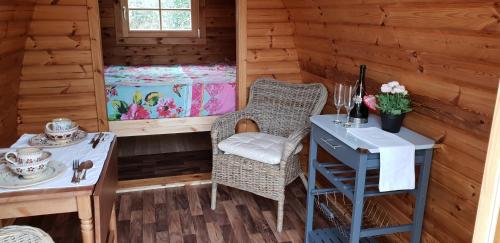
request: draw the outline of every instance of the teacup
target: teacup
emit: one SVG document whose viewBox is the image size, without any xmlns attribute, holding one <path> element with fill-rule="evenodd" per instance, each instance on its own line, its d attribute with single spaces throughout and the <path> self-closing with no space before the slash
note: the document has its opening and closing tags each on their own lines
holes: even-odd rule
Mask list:
<svg viewBox="0 0 500 243">
<path fill-rule="evenodd" d="M 61 142 L 62 143 L 67 141 L 73 138 L 76 133 L 78 132 L 79 126 L 74 122 L 72 122 L 72 124 L 70 128 L 65 130 L 59 131 L 55 131 L 51 129 L 49 128 L 51 127 L 46 127 L 45 132 L 46 137 L 50 140 L 57 142 Z"/>
<path fill-rule="evenodd" d="M 72 128 L 73 127 L 73 123 L 70 119 L 66 118 L 57 118 L 55 119 L 54 119 L 50 122 L 46 124 L 46 129 L 50 131 L 59 132 L 68 130 Z"/>
<path fill-rule="evenodd" d="M 28 164 L 37 162 L 41 160 L 42 160 L 43 155 L 43 151 L 41 149 L 33 147 L 27 147 L 23 148 L 19 148 L 14 152 L 7 152 L 5 155 L 5 159 L 9 162 L 13 164 Z M 14 159 L 10 158 L 12 154 L 16 158 Z"/>
<path fill-rule="evenodd" d="M 42 151 L 42 155 L 39 159 L 38 161 L 30 163 L 18 163 L 14 164 L 9 162 L 7 165 L 14 173 L 20 175 L 25 179 L 30 179 L 34 178 L 38 176 L 44 171 L 46 170 L 51 157 L 51 153 L 46 151 Z"/>
</svg>

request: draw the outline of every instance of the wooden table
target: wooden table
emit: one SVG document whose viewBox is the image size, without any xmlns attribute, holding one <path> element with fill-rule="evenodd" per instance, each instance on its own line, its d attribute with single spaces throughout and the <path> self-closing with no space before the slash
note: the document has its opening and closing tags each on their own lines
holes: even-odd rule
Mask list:
<svg viewBox="0 0 500 243">
<path fill-rule="evenodd" d="M 77 212 L 81 223 L 82 238 L 84 243 L 117 242 L 115 208 L 114 203 L 116 198 L 117 172 L 117 159 L 116 138 L 112 143 L 98 182 L 92 186 L 58 189 L 36 190 L 4 193 L 0 193 L 0 219 L 4 219 L 61 213 Z"/>
</svg>

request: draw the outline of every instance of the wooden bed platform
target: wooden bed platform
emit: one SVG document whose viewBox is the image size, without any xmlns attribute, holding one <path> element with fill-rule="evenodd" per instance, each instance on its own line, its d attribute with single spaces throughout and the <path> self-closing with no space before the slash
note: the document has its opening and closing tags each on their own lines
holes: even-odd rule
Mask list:
<svg viewBox="0 0 500 243">
<path fill-rule="evenodd" d="M 157 119 L 136 120 L 124 121 L 109 121 L 109 127 L 111 132 L 115 133 L 118 137 L 137 136 L 182 133 L 197 132 L 210 131 L 212 124 L 219 116 L 206 116 L 204 117 L 191 117 L 179 118 Z"/>
</svg>

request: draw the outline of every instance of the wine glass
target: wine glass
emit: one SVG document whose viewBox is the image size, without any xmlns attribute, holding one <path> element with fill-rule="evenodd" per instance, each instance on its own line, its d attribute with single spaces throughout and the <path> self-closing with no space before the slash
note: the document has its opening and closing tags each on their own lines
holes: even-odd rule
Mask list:
<svg viewBox="0 0 500 243">
<path fill-rule="evenodd" d="M 335 122 L 335 124 L 340 124 L 341 122 L 339 118 L 339 114 L 342 107 L 343 107 L 344 97 L 344 85 L 341 83 L 337 83 L 335 84 L 334 93 L 334 105 L 336 108 L 337 114 Z"/>
<path fill-rule="evenodd" d="M 354 107 L 354 103 L 355 87 L 351 85 L 347 85 L 345 86 L 344 97 L 344 106 L 347 112 L 347 117 L 346 122 L 342 125 L 345 127 L 351 127 L 350 118 L 350 112 L 353 108 Z"/>
</svg>

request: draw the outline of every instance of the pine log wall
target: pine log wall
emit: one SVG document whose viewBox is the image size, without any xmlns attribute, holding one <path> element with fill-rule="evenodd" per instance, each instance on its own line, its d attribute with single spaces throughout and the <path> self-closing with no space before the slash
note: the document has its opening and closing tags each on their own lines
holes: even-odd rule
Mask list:
<svg viewBox="0 0 500 243">
<path fill-rule="evenodd" d="M 471 242 L 478 201 L 497 85 L 500 74 L 500 3 L 496 1 L 436 0 L 375 0 L 371 1 L 355 0 L 326 1 L 322 0 L 284 0 L 294 26 L 295 43 L 303 76 L 305 82 L 323 82 L 331 93 L 334 82 L 356 80 L 360 64 L 367 64 L 368 86 L 372 93 L 384 82 L 398 80 L 408 87 L 414 101 L 414 111 L 408 115 L 405 121 L 406 126 L 443 143 L 443 148 L 436 150 L 433 161 L 424 226 L 423 242 Z M 412 196 L 386 197 L 379 202 L 390 210 L 395 219 L 408 223 L 411 216 Z M 330 105 L 326 110 L 333 111 Z"/>
<path fill-rule="evenodd" d="M 114 5 L 118 1 L 114 0 L 101 0 L 100 5 L 102 34 L 103 38 L 103 45 L 104 63 L 107 65 L 137 65 L 172 64 L 200 64 L 224 62 L 235 62 L 236 54 L 235 5 L 235 0 L 201 0 L 201 8 L 200 15 L 205 16 L 203 21 L 206 26 L 206 44 L 175 44 L 168 44 L 168 38 L 133 38 L 129 41 L 121 39 L 117 40 L 116 35 Z"/>
<path fill-rule="evenodd" d="M 293 27 L 290 21 L 288 12 L 284 5 L 282 0 L 247 0 L 247 52 L 246 56 L 247 64 L 246 70 L 247 76 L 246 84 L 248 88 L 258 77 L 271 77 L 280 80 L 291 82 L 301 82 L 300 69 L 298 62 L 298 57 L 293 38 Z"/>
<path fill-rule="evenodd" d="M 17 109 L 16 104 L 18 97 L 21 68 L 24 52 L 24 44 L 28 27 L 33 13 L 33 3 L 28 1 L 2 1 L 0 4 L 0 85 L 0 105 L 1 109 L 0 116 L 0 147 L 6 147 L 15 141 L 17 137 Z"/>
<path fill-rule="evenodd" d="M 45 123 L 56 117 L 68 117 L 78 122 L 82 128 L 88 131 L 95 131 L 99 129 L 98 114 L 103 114 L 104 104 L 100 104 L 99 97 L 103 98 L 104 88 L 100 88 L 98 81 L 102 72 L 99 67 L 100 29 L 95 27 L 98 23 L 99 17 L 89 18 L 89 15 L 97 16 L 96 8 L 97 0 L 32 0 L 36 2 L 32 19 L 28 32 L 28 37 L 25 43 L 25 50 L 21 78 L 18 105 L 19 121 L 18 134 L 42 131 Z M 103 126 L 105 119 L 101 125 L 105 129 L 106 125 Z"/>
</svg>

